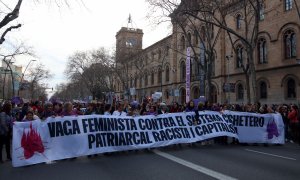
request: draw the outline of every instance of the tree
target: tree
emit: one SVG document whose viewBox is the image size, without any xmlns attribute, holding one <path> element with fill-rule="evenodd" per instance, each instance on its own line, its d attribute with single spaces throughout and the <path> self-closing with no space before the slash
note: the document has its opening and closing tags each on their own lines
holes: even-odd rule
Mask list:
<svg viewBox="0 0 300 180">
<path fill-rule="evenodd" d="M 73 82 L 82 81 L 86 87 L 92 95 L 94 100 L 97 97 L 103 96 L 102 92 L 107 92 L 112 90 L 112 81 L 113 79 L 111 75 L 112 71 L 113 61 L 111 56 L 108 51 L 104 48 L 99 48 L 98 50 L 92 51 L 81 52 L 77 52 L 70 56 L 67 63 L 67 67 L 65 73 L 70 81 Z"/>
<path fill-rule="evenodd" d="M 21 44 L 9 50 L 10 51 L 6 50 L 0 52 L 0 56 L 5 64 L 5 66 L 2 73 L 4 74 L 3 80 L 2 91 L 2 98 L 5 99 L 5 91 L 7 91 L 8 97 L 14 96 L 15 94 L 15 88 L 14 84 L 15 80 L 15 76 L 16 78 L 20 78 L 16 76 L 21 76 L 15 73 L 10 65 L 15 61 L 17 57 L 24 56 L 34 56 L 34 54 L 30 47 L 26 47 L 22 42 Z M 6 81 L 6 76 L 8 73 L 6 72 L 9 72 L 11 80 L 12 86 L 12 90 L 10 94 L 10 88 L 7 88 L 7 90 L 5 90 L 5 86 L 8 87 Z"/>
<path fill-rule="evenodd" d="M 44 81 L 49 80 L 53 76 L 50 72 L 50 70 L 46 69 L 44 65 L 42 64 L 38 64 L 37 66 L 33 67 L 32 66 L 29 70 L 28 80 L 30 84 L 30 89 L 31 99 L 39 98 L 38 97 L 38 95 L 42 93 L 37 94 L 37 90 L 43 89 L 41 90 L 45 91 L 45 87 L 44 87 L 40 84 Z"/>
</svg>

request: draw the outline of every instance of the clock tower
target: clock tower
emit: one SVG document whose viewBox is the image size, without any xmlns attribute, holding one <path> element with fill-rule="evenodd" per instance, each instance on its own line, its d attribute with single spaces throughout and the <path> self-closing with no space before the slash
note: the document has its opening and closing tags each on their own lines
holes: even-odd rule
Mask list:
<svg viewBox="0 0 300 180">
<path fill-rule="evenodd" d="M 126 61 L 129 58 L 135 55 L 142 50 L 142 43 L 143 33 L 142 29 L 131 28 L 127 27 L 122 27 L 116 35 L 116 62 L 119 63 Z"/>
</svg>

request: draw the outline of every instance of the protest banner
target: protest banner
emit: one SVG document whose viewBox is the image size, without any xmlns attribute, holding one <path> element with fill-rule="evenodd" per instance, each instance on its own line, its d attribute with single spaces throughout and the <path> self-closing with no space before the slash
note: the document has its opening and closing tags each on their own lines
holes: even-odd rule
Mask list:
<svg viewBox="0 0 300 180">
<path fill-rule="evenodd" d="M 13 127 L 13 166 L 16 167 L 56 160 L 95 154 L 109 152 L 158 147 L 181 143 L 190 143 L 204 140 L 216 137 L 223 136 L 238 138 L 243 142 L 272 143 L 284 143 L 284 134 L 281 116 L 277 114 L 263 115 L 249 113 L 231 112 L 229 111 L 222 114 L 218 112 L 208 111 L 200 111 L 198 119 L 196 121 L 194 112 L 172 113 L 155 116 L 124 117 L 116 116 L 93 115 L 79 116 L 70 116 L 51 118 L 46 119 L 45 121 L 37 120 L 30 122 L 16 122 Z"/>
</svg>

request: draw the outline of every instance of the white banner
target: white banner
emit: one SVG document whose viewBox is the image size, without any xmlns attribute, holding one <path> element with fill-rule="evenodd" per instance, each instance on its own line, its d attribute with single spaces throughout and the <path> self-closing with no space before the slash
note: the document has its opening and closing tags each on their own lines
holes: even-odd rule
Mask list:
<svg viewBox="0 0 300 180">
<path fill-rule="evenodd" d="M 234 112 L 228 111 L 223 114 L 218 112 L 206 111 L 199 111 L 199 120 L 195 121 L 195 112 L 183 113 L 172 113 L 155 116 L 126 117 L 97 115 L 79 116 L 72 116 L 49 118 L 45 121 L 19 122 L 15 123 L 13 129 L 13 166 L 16 167 L 56 160 L 93 154 L 108 152 L 166 146 L 173 144 L 194 142 L 221 136 L 225 136 L 239 138 L 239 142 L 252 143 L 284 143 L 284 128 L 282 119 L 280 114 L 269 114 L 263 115 L 251 113 Z"/>
<path fill-rule="evenodd" d="M 189 113 L 173 113 L 155 116 L 126 117 L 97 115 L 79 116 L 69 116 L 61 118 L 49 118 L 45 121 L 19 122 L 14 124 L 13 131 L 13 166 L 15 167 L 62 159 L 87 155 L 108 152 L 156 147 L 167 146 L 172 144 L 185 143 L 189 143 L 203 140 L 220 136 L 228 136 L 237 138 L 236 131 L 232 124 L 226 122 L 218 112 L 205 112 L 206 116 L 201 118 L 198 125 L 194 125 L 194 112 Z"/>
<path fill-rule="evenodd" d="M 280 144 L 284 144 L 285 139 L 284 134 L 284 124 L 281 116 L 279 113 L 261 114 L 241 112 L 226 111 L 222 116 L 228 122 L 232 123 L 236 127 L 240 143 L 267 143 Z"/>
</svg>

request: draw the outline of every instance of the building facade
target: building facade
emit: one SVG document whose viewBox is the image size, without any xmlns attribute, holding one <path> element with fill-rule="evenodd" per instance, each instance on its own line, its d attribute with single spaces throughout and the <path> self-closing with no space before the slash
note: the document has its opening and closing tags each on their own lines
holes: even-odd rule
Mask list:
<svg viewBox="0 0 300 180">
<path fill-rule="evenodd" d="M 182 104 L 186 102 L 186 70 L 187 48 L 192 46 L 190 69 L 190 99 L 196 99 L 202 94 L 214 103 L 234 103 L 243 104 L 248 103 L 247 96 L 247 78 L 243 70 L 248 66 L 249 57 L 246 51 L 245 42 L 235 36 L 229 36 L 225 30 L 216 26 L 207 27 L 205 23 L 194 18 L 188 21 L 176 19 L 176 15 L 171 15 L 173 28 L 171 35 L 142 50 L 142 39 L 143 33 L 141 29 L 122 28 L 117 34 L 116 60 L 119 67 L 127 67 L 125 73 L 129 77 L 117 80 L 114 91 L 121 96 L 127 89 L 134 88 L 135 92 L 130 98 L 140 101 L 145 97 L 149 97 L 156 92 L 162 92 L 162 101 L 169 103 L 173 101 L 177 101 Z M 250 96 L 252 102 L 257 100 L 263 104 L 300 103 L 300 19 L 297 13 L 297 9 L 293 0 L 267 0 L 262 2 L 260 8 L 258 33 L 253 51 L 253 56 L 255 72 L 255 87 L 253 81 L 248 84 L 256 88 L 256 100 L 254 98 L 252 89 Z M 227 9 L 229 14 L 226 18 L 227 26 L 242 37 L 248 36 L 247 32 L 255 27 L 253 23 L 247 24 L 245 12 L 235 0 L 223 7 Z M 210 67 L 211 87 L 208 94 L 207 79 L 204 84 L 201 77 L 203 67 Z M 206 59 L 209 53 L 201 51 L 208 44 L 213 44 L 212 51 L 213 57 L 211 61 L 203 63 L 201 59 Z M 204 16 L 200 14 L 196 16 Z"/>
</svg>

